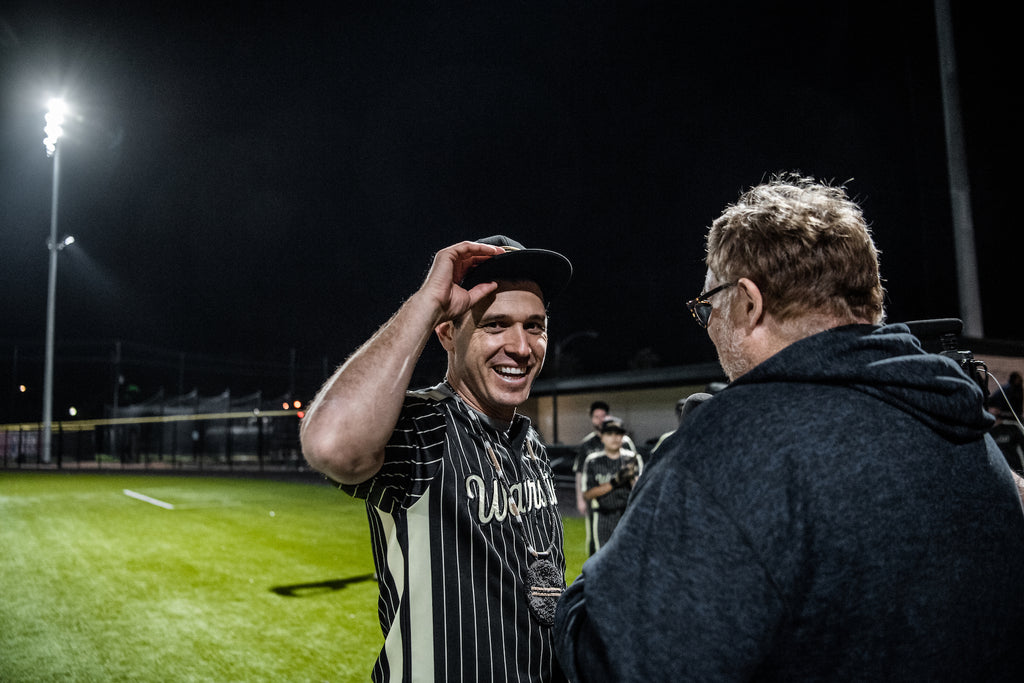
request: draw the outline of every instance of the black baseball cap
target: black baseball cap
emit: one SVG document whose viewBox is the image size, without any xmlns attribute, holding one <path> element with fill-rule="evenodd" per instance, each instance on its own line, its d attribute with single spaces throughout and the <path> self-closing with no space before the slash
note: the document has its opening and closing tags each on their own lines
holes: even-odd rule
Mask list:
<svg viewBox="0 0 1024 683">
<path fill-rule="evenodd" d="M 516 281 L 523 280 L 535 282 L 541 290 L 545 304 L 548 304 L 564 290 L 572 275 L 572 266 L 570 261 L 560 253 L 542 249 L 527 249 L 522 244 L 503 235 L 497 235 L 475 240 L 480 243 L 502 247 L 506 253 L 498 254 L 482 262 L 467 272 L 461 283 L 462 288 L 469 289 L 481 283 L 501 280 L 508 281 Z"/>
<path fill-rule="evenodd" d="M 626 432 L 623 422 L 620 418 L 613 416 L 607 416 L 602 422 L 600 429 L 600 434 L 611 433 L 618 433 L 625 434 Z"/>
</svg>

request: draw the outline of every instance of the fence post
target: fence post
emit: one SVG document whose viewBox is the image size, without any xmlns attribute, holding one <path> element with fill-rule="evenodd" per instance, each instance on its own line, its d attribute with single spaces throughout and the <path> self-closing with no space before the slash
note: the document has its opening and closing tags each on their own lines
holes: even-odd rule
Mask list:
<svg viewBox="0 0 1024 683">
<path fill-rule="evenodd" d="M 232 434 L 232 420 L 229 418 L 224 420 L 225 424 L 225 456 L 228 468 L 229 471 L 233 470 L 233 464 L 232 457 L 233 453 Z"/>
<path fill-rule="evenodd" d="M 256 416 L 257 430 L 257 455 L 259 467 L 259 471 L 263 473 L 264 467 L 264 418 L 259 415 Z"/>
</svg>

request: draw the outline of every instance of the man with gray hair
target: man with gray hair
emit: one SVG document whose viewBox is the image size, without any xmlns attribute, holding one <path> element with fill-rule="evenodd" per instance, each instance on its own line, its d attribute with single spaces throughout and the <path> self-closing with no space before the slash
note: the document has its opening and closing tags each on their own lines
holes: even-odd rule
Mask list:
<svg viewBox="0 0 1024 683">
<path fill-rule="evenodd" d="M 570 680 L 632 681 L 673 680 L 728 681 L 749 680 L 1017 680 L 1024 669 L 1024 511 L 1008 466 L 988 433 L 994 419 L 985 410 L 983 392 L 952 358 L 925 352 L 906 325 L 885 325 L 877 251 L 861 211 L 842 188 L 786 174 L 751 189 L 714 221 L 707 236 L 705 291 L 687 304 L 696 322 L 707 330 L 731 383 L 686 420 L 661 447 L 657 472 L 640 479 L 615 535 L 562 596 L 556 614 L 556 650 Z"/>
</svg>

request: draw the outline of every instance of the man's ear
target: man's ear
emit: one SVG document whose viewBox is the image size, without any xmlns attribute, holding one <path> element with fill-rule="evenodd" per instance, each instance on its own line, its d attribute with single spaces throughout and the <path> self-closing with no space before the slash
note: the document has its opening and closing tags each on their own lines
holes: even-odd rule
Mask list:
<svg viewBox="0 0 1024 683">
<path fill-rule="evenodd" d="M 747 329 L 752 329 L 763 323 L 765 314 L 763 297 L 758 286 L 751 280 L 747 278 L 739 278 L 737 282 L 737 300 L 738 313 Z"/>
<path fill-rule="evenodd" d="M 446 351 L 450 351 L 453 345 L 454 330 L 455 328 L 453 321 L 445 321 L 435 327 L 435 333 L 442 346 Z"/>
</svg>

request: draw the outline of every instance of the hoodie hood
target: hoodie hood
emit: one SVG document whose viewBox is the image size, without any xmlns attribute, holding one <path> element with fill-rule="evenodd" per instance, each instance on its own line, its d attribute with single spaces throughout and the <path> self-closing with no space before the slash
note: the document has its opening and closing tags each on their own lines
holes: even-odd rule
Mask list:
<svg viewBox="0 0 1024 683">
<path fill-rule="evenodd" d="M 834 328 L 793 343 L 736 380 L 733 385 L 786 381 L 844 386 L 873 396 L 913 416 L 934 431 L 955 442 L 964 442 L 979 438 L 994 424 L 994 419 L 984 408 L 984 395 L 978 384 L 969 377 L 952 358 L 924 351 L 918 339 L 912 335 L 905 324 L 883 326 L 853 325 Z"/>
</svg>

